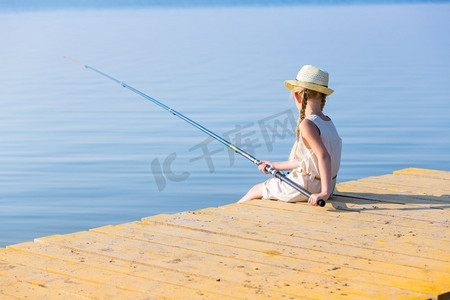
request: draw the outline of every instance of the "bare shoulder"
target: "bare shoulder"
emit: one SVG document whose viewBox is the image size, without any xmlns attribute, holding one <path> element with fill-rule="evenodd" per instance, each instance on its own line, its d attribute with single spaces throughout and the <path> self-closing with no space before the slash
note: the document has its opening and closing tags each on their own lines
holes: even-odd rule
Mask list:
<svg viewBox="0 0 450 300">
<path fill-rule="evenodd" d="M 314 122 L 308 119 L 304 119 L 300 124 L 300 129 L 302 133 L 305 137 L 312 136 L 320 135 L 320 133 L 319 129 L 314 123 Z"/>
</svg>

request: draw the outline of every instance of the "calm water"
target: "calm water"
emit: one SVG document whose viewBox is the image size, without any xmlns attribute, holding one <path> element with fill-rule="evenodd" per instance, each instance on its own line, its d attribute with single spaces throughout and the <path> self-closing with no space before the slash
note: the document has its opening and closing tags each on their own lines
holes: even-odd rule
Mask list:
<svg viewBox="0 0 450 300">
<path fill-rule="evenodd" d="M 336 92 L 327 100 L 326 113 L 332 117 L 344 141 L 342 164 L 338 180 L 343 181 L 387 173 L 408 166 L 449 170 L 450 130 L 450 58 L 450 4 L 427 4 L 356 6 L 267 6 L 207 8 L 147 8 L 143 9 L 15 12 L 0 12 L 0 62 L 0 246 L 31 240 L 40 236 L 84 230 L 101 225 L 121 223 L 160 213 L 172 213 L 234 203 L 254 184 L 267 178 L 243 157 L 232 156 L 220 143 L 208 141 L 203 133 L 153 104 L 112 82 L 63 58 L 70 55 L 119 79 L 176 109 L 215 132 L 237 142 L 260 159 L 279 160 L 286 158 L 294 138 L 291 123 L 297 116 L 283 81 L 294 77 L 302 64 L 314 64 L 330 72 L 330 85 Z"/>
</svg>

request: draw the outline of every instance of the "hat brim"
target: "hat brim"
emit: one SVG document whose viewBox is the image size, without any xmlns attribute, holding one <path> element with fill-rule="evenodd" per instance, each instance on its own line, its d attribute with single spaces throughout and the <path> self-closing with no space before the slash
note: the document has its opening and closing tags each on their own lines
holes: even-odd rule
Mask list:
<svg viewBox="0 0 450 300">
<path fill-rule="evenodd" d="M 316 91 L 324 94 L 328 96 L 334 92 L 334 90 L 328 88 L 323 86 L 314 84 L 312 83 L 304 82 L 296 80 L 287 80 L 285 81 L 285 85 L 288 89 L 292 90 L 295 87 L 300 87 Z"/>
</svg>

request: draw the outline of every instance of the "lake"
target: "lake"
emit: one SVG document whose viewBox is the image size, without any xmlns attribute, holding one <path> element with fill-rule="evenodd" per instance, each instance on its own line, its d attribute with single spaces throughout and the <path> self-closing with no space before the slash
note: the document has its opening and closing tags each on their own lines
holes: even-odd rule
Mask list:
<svg viewBox="0 0 450 300">
<path fill-rule="evenodd" d="M 350 5 L 344 3 L 339 5 L 282 5 L 100 8 L 78 9 L 6 10 L 0 12 L 1 63 L 0 80 L 0 246 L 32 240 L 37 237 L 79 231 L 103 225 L 122 223 L 161 213 L 174 213 L 236 202 L 251 186 L 268 178 L 246 159 L 232 154 L 222 144 L 209 140 L 204 133 L 143 98 L 113 82 L 64 58 L 73 57 L 122 81 L 173 108 L 218 134 L 234 142 L 261 160 L 286 160 L 294 139 L 293 126 L 298 114 L 283 80 L 293 79 L 302 65 L 313 64 L 330 72 L 330 87 L 336 91 L 327 100 L 325 111 L 333 120 L 343 140 L 343 153 L 338 182 L 389 173 L 400 168 L 413 167 L 450 170 L 450 73 L 450 3 L 426 3 Z"/>
</svg>

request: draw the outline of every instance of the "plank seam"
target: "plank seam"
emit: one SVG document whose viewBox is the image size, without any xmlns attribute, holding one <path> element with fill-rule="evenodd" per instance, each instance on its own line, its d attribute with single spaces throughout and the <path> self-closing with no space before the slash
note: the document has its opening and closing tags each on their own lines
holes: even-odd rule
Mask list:
<svg viewBox="0 0 450 300">
<path fill-rule="evenodd" d="M 153 268 L 163 270 L 180 273 L 181 274 L 194 276 L 205 279 L 212 280 L 216 280 L 217 278 L 200 274 L 194 273 L 172 268 L 164 267 L 159 265 L 136 261 L 122 258 L 117 256 L 107 255 L 103 253 L 75 247 L 73 246 L 69 247 L 59 243 L 37 240 L 36 242 L 43 245 L 47 244 L 51 244 L 56 245 L 59 247 L 65 248 L 70 250 L 74 250 L 78 252 L 84 252 L 93 255 L 103 256 L 108 258 L 112 258 L 118 260 L 129 263 L 139 264 Z M 125 274 L 139 278 L 147 279 L 166 284 L 170 285 L 174 285 L 180 287 L 185 287 L 184 285 L 176 284 L 169 282 L 147 277 L 139 276 L 132 275 L 125 273 L 112 269 L 106 268 L 96 265 L 91 265 L 99 269 L 116 272 L 121 274 Z M 250 286 L 246 286 L 245 288 L 251 289 L 256 292 L 258 288 Z M 228 297 L 228 295 L 223 295 L 219 293 L 212 291 L 207 291 L 209 292 Z M 273 293 L 279 294 L 279 291 L 272 290 Z M 36 252 L 30 251 L 30 253 L 41 254 Z M 190 288 L 194 290 L 199 291 L 201 290 L 194 288 Z M 235 282 L 228 281 L 228 283 L 233 283 Z M 165 257 L 170 258 L 170 255 Z M 23 251 L 29 251 L 27 250 L 20 250 Z M 92 264 L 85 264 L 88 265 Z"/>
<path fill-rule="evenodd" d="M 183 239 L 186 239 L 200 242 L 213 244 L 221 246 L 232 247 L 243 250 L 255 252 L 263 254 L 268 254 L 264 251 L 260 250 L 256 250 L 252 248 L 239 247 L 237 242 L 234 246 L 227 244 L 214 241 L 209 241 L 205 239 L 198 239 L 190 237 L 188 238 L 184 237 L 181 235 L 176 235 L 169 233 L 164 233 L 166 235 Z M 341 264 L 342 267 L 372 273 L 376 273 L 394 277 L 409 279 L 413 280 L 417 280 L 417 279 L 403 275 L 402 276 L 379 272 L 366 270 L 361 268 L 357 268 Z M 296 256 L 288 255 L 282 253 L 278 256 L 294 259 L 300 261 L 310 261 L 315 263 L 326 264 L 322 262 L 317 260 L 302 258 Z M 124 233 L 119 234 L 115 233 L 119 236 L 135 240 L 148 242 L 149 241 L 142 238 L 137 238 L 128 236 Z M 138 232 L 140 231 L 152 233 L 161 234 L 161 233 L 157 231 L 153 231 L 147 228 L 140 228 L 138 229 L 134 229 L 132 230 Z M 266 263 L 254 260 L 249 260 L 255 263 L 260 263 L 264 264 Z M 163 245 L 173 246 L 174 245 L 163 243 L 157 243 Z M 289 267 L 289 269 L 296 271 L 299 269 Z M 109 234 L 105 232 L 99 231 L 95 231 L 100 233 Z M 184 248 L 188 250 L 197 251 L 189 248 Z M 409 267 L 411 268 L 420 269 L 416 267 Z M 212 252 L 204 252 L 210 254 Z M 278 264 L 274 266 L 279 266 Z"/>
<path fill-rule="evenodd" d="M 162 224 L 170 226 L 177 227 L 191 228 L 195 230 L 206 232 L 214 234 L 221 234 L 225 236 L 238 237 L 243 238 L 238 235 L 234 235 L 229 233 L 222 233 L 204 229 L 189 227 L 185 225 L 181 225 L 168 223 L 165 223 L 161 221 L 146 221 L 143 223 L 147 222 L 150 223 L 152 222 L 158 224 Z M 318 250 L 313 248 L 303 247 L 296 245 L 289 244 L 285 243 L 281 244 L 287 246 L 294 248 L 312 250 L 334 255 L 339 255 L 339 254 L 322 250 Z M 255 238 L 247 237 L 247 239 L 255 241 L 269 242 L 268 241 Z M 359 259 L 363 259 L 367 260 L 367 258 L 359 256 L 348 255 L 349 257 L 353 257 Z M 412 265 L 399 264 L 400 265 L 410 267 L 416 267 Z M 392 252 L 393 253 L 399 255 L 410 256 L 405 254 Z M 370 249 L 378 252 L 384 252 L 379 250 L 374 249 Z M 370 259 L 373 261 L 379 261 L 381 260 L 374 259 Z M 280 243 L 271 242 L 270 243 L 279 245 L 278 244 Z M 422 257 L 417 257 L 423 259 L 425 259 Z M 440 260 L 436 262 L 443 262 Z M 275 233 L 278 234 L 280 233 Z"/>
<path fill-rule="evenodd" d="M 303 273 L 307 273 L 316 275 L 320 277 L 326 277 L 330 279 L 339 279 L 339 278 L 347 280 L 352 279 L 350 278 L 342 277 L 338 275 L 332 275 L 320 273 L 309 271 L 303 271 L 299 269 L 291 268 L 287 266 L 282 266 L 260 261 L 256 261 L 246 258 L 242 259 L 237 256 L 231 257 L 221 254 L 211 252 L 203 251 L 199 249 L 194 249 L 166 243 L 155 241 L 151 241 L 143 239 L 135 238 L 131 238 L 125 235 L 115 234 L 119 236 L 124 239 L 141 241 L 146 243 L 172 247 L 193 252 L 202 253 L 214 256 L 248 262 L 265 265 L 274 268 L 282 269 L 286 269 L 297 272 Z M 393 289 L 401 290 L 412 293 L 417 295 L 426 296 L 434 296 L 427 293 L 419 292 L 415 292 L 407 288 L 383 284 L 360 280 L 354 279 L 353 277 L 353 282 L 357 281 L 368 284 L 376 286 L 385 287 L 389 287 Z M 111 234 L 103 232 L 95 231 L 94 232 L 102 234 L 106 236 L 111 236 Z M 293 296 L 300 296 L 295 294 L 290 294 Z M 295 281 L 290 283 L 295 284 Z M 287 281 L 287 279 L 284 280 Z"/>
</svg>

